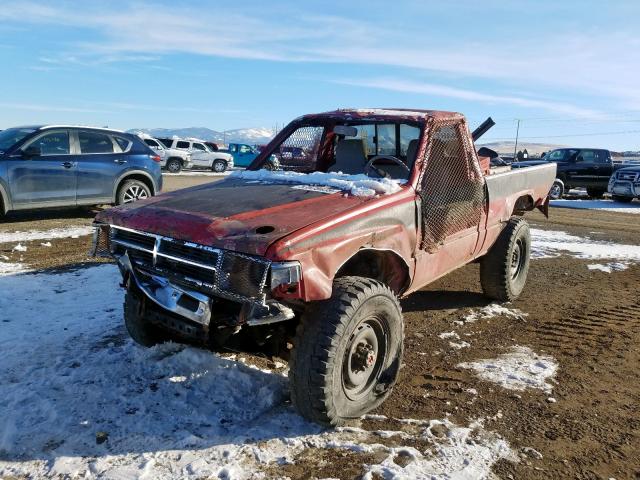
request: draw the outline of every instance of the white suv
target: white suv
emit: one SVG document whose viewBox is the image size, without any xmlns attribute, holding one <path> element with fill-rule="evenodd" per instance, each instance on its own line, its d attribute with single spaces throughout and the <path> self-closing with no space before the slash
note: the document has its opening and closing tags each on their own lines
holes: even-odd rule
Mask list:
<svg viewBox="0 0 640 480">
<path fill-rule="evenodd" d="M 161 160 L 160 165 L 171 173 L 179 173 L 183 168 L 188 169 L 192 167 L 191 154 L 186 151 L 167 147 L 160 141 L 146 134 L 137 134 L 143 141 L 146 144 L 160 156 Z"/>
<path fill-rule="evenodd" d="M 191 139 L 171 139 L 170 148 L 189 152 L 191 154 L 192 168 L 206 168 L 218 173 L 221 173 L 234 166 L 233 156 L 230 154 L 211 150 L 202 140 L 190 138 Z M 167 146 L 169 139 L 161 139 Z"/>
</svg>

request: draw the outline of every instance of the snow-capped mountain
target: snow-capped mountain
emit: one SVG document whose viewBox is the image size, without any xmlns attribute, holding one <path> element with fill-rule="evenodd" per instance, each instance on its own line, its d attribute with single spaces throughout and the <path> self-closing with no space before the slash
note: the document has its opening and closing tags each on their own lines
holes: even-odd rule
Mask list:
<svg viewBox="0 0 640 480">
<path fill-rule="evenodd" d="M 268 142 L 274 135 L 274 130 L 266 128 L 246 128 L 230 130 L 223 132 L 217 131 L 204 127 L 190 127 L 188 128 L 176 128 L 172 129 L 164 128 L 141 128 L 128 130 L 132 133 L 142 132 L 155 137 L 164 137 L 197 138 L 218 143 L 228 143 L 233 142 L 237 143 L 258 144 L 263 144 Z"/>
</svg>

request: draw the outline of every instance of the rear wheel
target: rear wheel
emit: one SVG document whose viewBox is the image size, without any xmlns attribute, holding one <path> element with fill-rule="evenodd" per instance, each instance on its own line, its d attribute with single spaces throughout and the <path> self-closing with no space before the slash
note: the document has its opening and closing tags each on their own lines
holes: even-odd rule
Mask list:
<svg viewBox="0 0 640 480">
<path fill-rule="evenodd" d="M 612 195 L 612 199 L 617 202 L 624 203 L 630 203 L 633 199 L 633 197 L 628 197 L 616 195 Z"/>
<path fill-rule="evenodd" d="M 513 217 L 507 224 L 494 244 L 486 255 L 480 261 L 480 276 L 482 288 L 485 295 L 493 299 L 501 301 L 513 301 L 520 295 L 525 285 L 529 267 L 531 242 L 528 224 L 523 218 Z"/>
<path fill-rule="evenodd" d="M 377 281 L 361 277 L 343 277 L 334 281 L 332 298 L 311 305 L 303 317 L 297 331 L 290 360 L 290 378 L 292 402 L 300 414 L 309 420 L 326 425 L 340 425 L 351 419 L 358 418 L 379 405 L 386 399 L 397 379 L 403 352 L 403 320 L 399 303 L 394 293 L 385 285 Z"/>
<path fill-rule="evenodd" d="M 166 166 L 167 170 L 171 173 L 178 173 L 181 171 L 182 167 L 182 163 L 179 159 L 173 158 L 168 160 Z"/>
<path fill-rule="evenodd" d="M 606 190 L 595 188 L 587 188 L 587 193 L 589 197 L 598 199 L 603 197 L 602 196 L 604 195 L 605 191 Z"/>
<path fill-rule="evenodd" d="M 227 167 L 227 163 L 223 160 L 215 160 L 212 166 L 212 170 L 217 173 L 221 173 L 225 171 Z"/>
<path fill-rule="evenodd" d="M 117 196 L 117 204 L 120 205 L 148 198 L 151 196 L 151 192 L 148 186 L 141 181 L 137 180 L 127 180 L 119 188 Z"/>
</svg>

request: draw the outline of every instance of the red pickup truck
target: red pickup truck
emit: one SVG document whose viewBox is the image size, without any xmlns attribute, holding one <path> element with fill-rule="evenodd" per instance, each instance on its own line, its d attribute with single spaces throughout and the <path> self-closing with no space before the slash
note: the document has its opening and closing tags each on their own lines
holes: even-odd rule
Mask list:
<svg viewBox="0 0 640 480">
<path fill-rule="evenodd" d="M 124 321 L 133 340 L 147 346 L 170 339 L 219 348 L 249 348 L 258 344 L 289 360 L 292 403 L 305 418 L 335 426 L 372 410 L 387 398 L 396 380 L 402 360 L 404 329 L 399 300 L 451 271 L 473 261 L 480 262 L 480 282 L 486 295 L 501 301 L 514 300 L 524 288 L 529 265 L 530 234 L 522 214 L 533 209 L 548 210 L 548 193 L 557 173 L 555 163 L 499 173 L 490 170 L 488 158 L 478 157 L 464 116 L 453 112 L 394 109 L 353 109 L 301 116 L 282 130 L 245 171 L 232 174 L 224 180 L 170 193 L 102 212 L 96 217 L 95 252 L 107 252 L 119 262 L 125 288 Z M 296 148 L 305 155 L 287 155 Z"/>
</svg>

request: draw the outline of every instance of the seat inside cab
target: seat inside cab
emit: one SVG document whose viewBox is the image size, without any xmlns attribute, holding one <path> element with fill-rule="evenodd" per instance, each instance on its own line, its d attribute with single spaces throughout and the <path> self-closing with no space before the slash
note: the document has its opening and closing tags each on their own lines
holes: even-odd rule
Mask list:
<svg viewBox="0 0 640 480">
<path fill-rule="evenodd" d="M 337 125 L 333 127 L 334 139 L 334 161 L 326 171 L 331 172 L 341 172 L 347 174 L 366 174 L 373 177 L 383 177 L 402 180 L 408 179 L 417 155 L 420 127 L 404 124 L 384 124 L 371 123 L 356 125 Z"/>
</svg>

